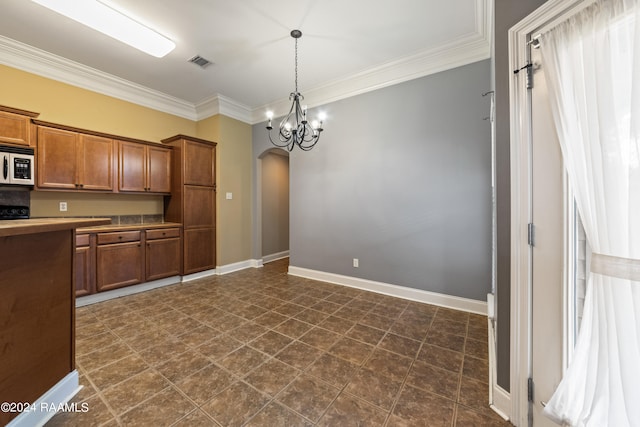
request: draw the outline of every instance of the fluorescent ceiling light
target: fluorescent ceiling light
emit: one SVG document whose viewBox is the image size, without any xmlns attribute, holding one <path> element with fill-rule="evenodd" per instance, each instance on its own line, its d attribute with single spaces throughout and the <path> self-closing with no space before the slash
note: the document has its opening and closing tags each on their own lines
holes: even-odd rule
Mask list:
<svg viewBox="0 0 640 427">
<path fill-rule="evenodd" d="M 151 55 L 159 58 L 164 56 L 175 48 L 174 42 L 158 33 L 99 1 L 95 0 L 31 0 L 37 3 L 67 17 Z"/>
</svg>

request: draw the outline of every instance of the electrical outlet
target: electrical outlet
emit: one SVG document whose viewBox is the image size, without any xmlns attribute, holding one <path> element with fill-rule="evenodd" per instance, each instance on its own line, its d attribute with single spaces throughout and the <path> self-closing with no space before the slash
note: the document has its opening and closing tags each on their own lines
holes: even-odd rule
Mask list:
<svg viewBox="0 0 640 427">
<path fill-rule="evenodd" d="M 359 259 L 355 258 L 353 260 L 353 266 L 354 268 L 358 268 L 359 266 Z"/>
<path fill-rule="evenodd" d="M 67 204 L 67 202 L 59 202 L 59 211 L 62 212 L 66 212 L 68 207 Z"/>
</svg>

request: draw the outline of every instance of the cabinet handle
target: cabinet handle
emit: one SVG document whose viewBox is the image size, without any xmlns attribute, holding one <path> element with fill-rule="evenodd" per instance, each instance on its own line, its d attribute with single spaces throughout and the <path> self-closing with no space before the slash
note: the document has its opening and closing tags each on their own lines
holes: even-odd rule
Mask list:
<svg viewBox="0 0 640 427">
<path fill-rule="evenodd" d="M 123 239 L 123 236 L 121 236 L 117 237 L 121 240 Z"/>
</svg>

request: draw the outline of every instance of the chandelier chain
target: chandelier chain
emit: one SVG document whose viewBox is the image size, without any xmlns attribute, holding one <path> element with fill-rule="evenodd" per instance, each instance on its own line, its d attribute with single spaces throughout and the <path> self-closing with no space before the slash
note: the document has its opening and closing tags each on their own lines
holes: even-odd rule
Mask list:
<svg viewBox="0 0 640 427">
<path fill-rule="evenodd" d="M 298 40 L 296 37 L 295 42 L 295 91 L 297 94 L 298 90 Z"/>
</svg>

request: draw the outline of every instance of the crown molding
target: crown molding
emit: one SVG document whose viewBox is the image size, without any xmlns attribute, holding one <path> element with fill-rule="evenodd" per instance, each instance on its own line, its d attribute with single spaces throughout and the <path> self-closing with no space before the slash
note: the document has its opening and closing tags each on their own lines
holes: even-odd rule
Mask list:
<svg viewBox="0 0 640 427">
<path fill-rule="evenodd" d="M 358 73 L 343 79 L 336 80 L 304 92 L 305 102 L 309 109 L 315 107 L 418 78 L 490 58 L 490 44 L 484 37 L 475 34 L 462 39 L 439 47 L 430 51 L 423 52 Z M 275 102 L 253 109 L 252 124 L 266 121 L 265 114 L 267 110 L 274 111 L 274 117 L 282 116 L 288 113 L 291 103 L 287 97 Z"/>
<path fill-rule="evenodd" d="M 223 95 L 218 94 L 206 99 L 195 105 L 196 115 L 196 120 L 201 120 L 217 114 L 221 114 L 243 122 L 251 124 L 252 116 L 252 112 L 251 108 L 241 103 Z"/>
<path fill-rule="evenodd" d="M 154 109 L 192 120 L 196 119 L 196 111 L 193 104 L 106 73 L 5 37 L 0 35 L 0 63 L 18 69 L 78 87 Z"/>
<path fill-rule="evenodd" d="M 272 110 L 276 117 L 284 115 L 289 109 L 290 103 L 287 97 L 253 109 L 219 93 L 196 104 L 148 88 L 5 37 L 0 35 L 0 63 L 21 70 L 160 111 L 190 120 L 197 121 L 219 113 L 249 124 L 265 122 L 265 111 Z M 493 0 L 475 0 L 476 18 L 475 31 L 452 42 L 365 70 L 321 85 L 305 92 L 305 103 L 311 108 L 432 74 L 489 58 L 491 53 L 491 37 Z"/>
<path fill-rule="evenodd" d="M 492 25 L 493 19 L 493 0 L 475 0 L 475 31 L 450 42 L 432 49 L 424 50 L 409 56 L 385 63 L 381 65 L 325 84 L 305 91 L 305 104 L 311 108 L 422 77 L 490 58 L 491 52 Z M 291 103 L 288 97 L 253 109 L 252 124 L 266 122 L 265 112 L 269 110 L 274 112 L 274 118 L 284 116 L 289 110 Z"/>
</svg>

